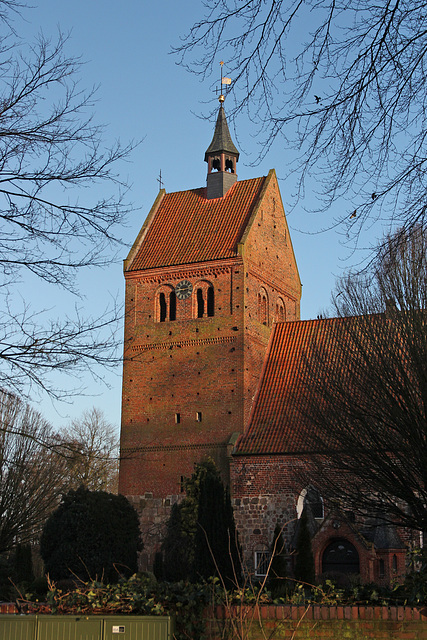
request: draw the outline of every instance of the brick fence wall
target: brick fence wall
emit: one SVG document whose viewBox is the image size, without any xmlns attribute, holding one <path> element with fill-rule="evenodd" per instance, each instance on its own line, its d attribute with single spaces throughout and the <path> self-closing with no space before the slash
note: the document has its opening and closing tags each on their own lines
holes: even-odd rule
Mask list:
<svg viewBox="0 0 427 640">
<path fill-rule="evenodd" d="M 252 640 L 263 640 L 267 637 L 282 640 L 427 640 L 427 610 L 421 610 L 408 607 L 308 606 L 262 606 L 258 608 L 233 608 L 232 612 L 219 608 L 206 614 L 209 620 L 209 637 L 212 639 L 222 637 L 225 628 L 231 630 L 230 612 L 233 618 L 233 622 L 240 631 L 239 636 Z"/>
<path fill-rule="evenodd" d="M 276 640 L 427 640 L 427 609 L 416 609 L 408 607 L 309 606 L 270 606 L 234 608 L 230 612 L 221 607 L 206 612 L 209 640 L 216 640 L 222 637 L 225 629 L 231 630 L 230 613 L 239 632 L 235 637 L 247 638 L 247 640 L 263 640 L 267 637 Z M 0 614 L 18 613 L 15 603 L 0 603 Z"/>
<path fill-rule="evenodd" d="M 4 603 L 0 602 L 0 614 L 13 614 L 18 613 L 18 609 L 15 603 Z"/>
</svg>

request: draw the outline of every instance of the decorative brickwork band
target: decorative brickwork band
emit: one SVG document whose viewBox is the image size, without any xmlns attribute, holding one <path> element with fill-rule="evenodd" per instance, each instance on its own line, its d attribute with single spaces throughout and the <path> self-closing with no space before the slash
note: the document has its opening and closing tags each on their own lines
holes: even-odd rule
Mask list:
<svg viewBox="0 0 427 640">
<path fill-rule="evenodd" d="M 208 276 L 218 276 L 224 274 L 228 274 L 233 266 L 236 264 L 236 259 L 230 260 L 230 266 L 211 266 L 203 265 L 203 268 L 191 269 L 186 268 L 178 270 L 171 267 L 165 269 L 164 273 L 153 272 L 143 276 L 139 274 L 136 280 L 137 284 L 158 283 L 168 282 L 172 280 L 178 280 L 186 278 L 202 278 Z"/>
<path fill-rule="evenodd" d="M 156 343 L 143 345 L 135 345 L 130 349 L 134 353 L 139 353 L 151 350 L 167 350 L 173 348 L 192 347 L 200 345 L 217 344 L 229 343 L 235 341 L 235 336 L 225 336 L 223 337 L 219 337 L 202 339 L 171 342 Z"/>
<path fill-rule="evenodd" d="M 157 452 L 176 451 L 199 450 L 225 449 L 228 447 L 228 443 L 198 443 L 194 444 L 161 445 L 132 447 L 122 449 L 122 457 L 127 453 L 132 453 L 143 452 L 148 453 Z"/>
</svg>

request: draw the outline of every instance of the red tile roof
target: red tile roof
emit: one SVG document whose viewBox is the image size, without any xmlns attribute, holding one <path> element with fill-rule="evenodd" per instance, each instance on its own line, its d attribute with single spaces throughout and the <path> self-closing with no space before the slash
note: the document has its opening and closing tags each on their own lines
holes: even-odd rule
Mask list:
<svg viewBox="0 0 427 640">
<path fill-rule="evenodd" d="M 312 380 L 313 370 L 308 363 L 313 362 L 318 352 L 328 353 L 329 366 L 343 368 L 343 362 L 333 362 L 335 351 L 333 346 L 339 331 L 344 328 L 343 323 L 357 323 L 362 319 L 354 318 L 333 318 L 325 319 L 279 323 L 274 326 L 254 407 L 247 431 L 238 441 L 235 454 L 291 454 L 309 452 L 313 425 L 309 417 L 314 397 Z"/>
<path fill-rule="evenodd" d="M 194 263 L 237 256 L 237 246 L 242 237 L 266 180 L 265 176 L 251 180 L 237 181 L 222 198 L 206 200 L 206 188 L 171 193 L 164 195 L 140 245 L 127 268 L 130 271 L 156 268 L 166 266 Z"/>
</svg>

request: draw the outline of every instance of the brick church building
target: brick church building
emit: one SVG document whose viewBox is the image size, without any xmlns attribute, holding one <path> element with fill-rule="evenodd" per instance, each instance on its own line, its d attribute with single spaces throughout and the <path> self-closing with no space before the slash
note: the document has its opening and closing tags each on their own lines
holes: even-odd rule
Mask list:
<svg viewBox="0 0 427 640">
<path fill-rule="evenodd" d="M 338 571 L 358 573 L 363 581 L 387 582 L 405 573 L 405 547 L 396 530 L 379 526 L 364 531 L 345 515 L 329 511 L 312 485 L 302 486 L 296 469 L 305 463 L 308 454 L 298 437 L 301 419 L 292 407 L 292 395 L 297 393 L 302 354 L 309 354 L 312 332 L 321 325 L 327 327 L 333 320 L 300 321 L 301 283 L 275 171 L 271 170 L 267 176 L 246 180 L 237 180 L 238 152 L 230 135 L 221 98 L 213 139 L 206 151 L 207 186 L 168 194 L 161 189 L 124 264 L 126 286 L 120 477 L 119 489 L 139 511 L 144 541 L 141 568 L 151 568 L 172 504 L 182 498 L 182 479 L 192 474 L 195 463 L 209 456 L 214 459 L 231 490 L 236 520 L 246 560 L 260 576 L 276 523 L 283 525 L 290 550 L 304 505 L 311 502 L 311 529 L 317 576 Z"/>
</svg>

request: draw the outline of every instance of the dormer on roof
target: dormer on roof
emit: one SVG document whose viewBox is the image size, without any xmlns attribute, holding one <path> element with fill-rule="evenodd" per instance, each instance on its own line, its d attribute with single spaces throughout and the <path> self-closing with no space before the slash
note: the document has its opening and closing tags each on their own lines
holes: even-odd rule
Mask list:
<svg viewBox="0 0 427 640">
<path fill-rule="evenodd" d="M 222 102 L 221 101 L 213 138 L 205 154 L 205 160 L 208 164 L 207 187 L 206 198 L 210 199 L 223 197 L 232 185 L 237 181 L 236 164 L 239 158 L 239 153 L 231 138 Z"/>
</svg>

